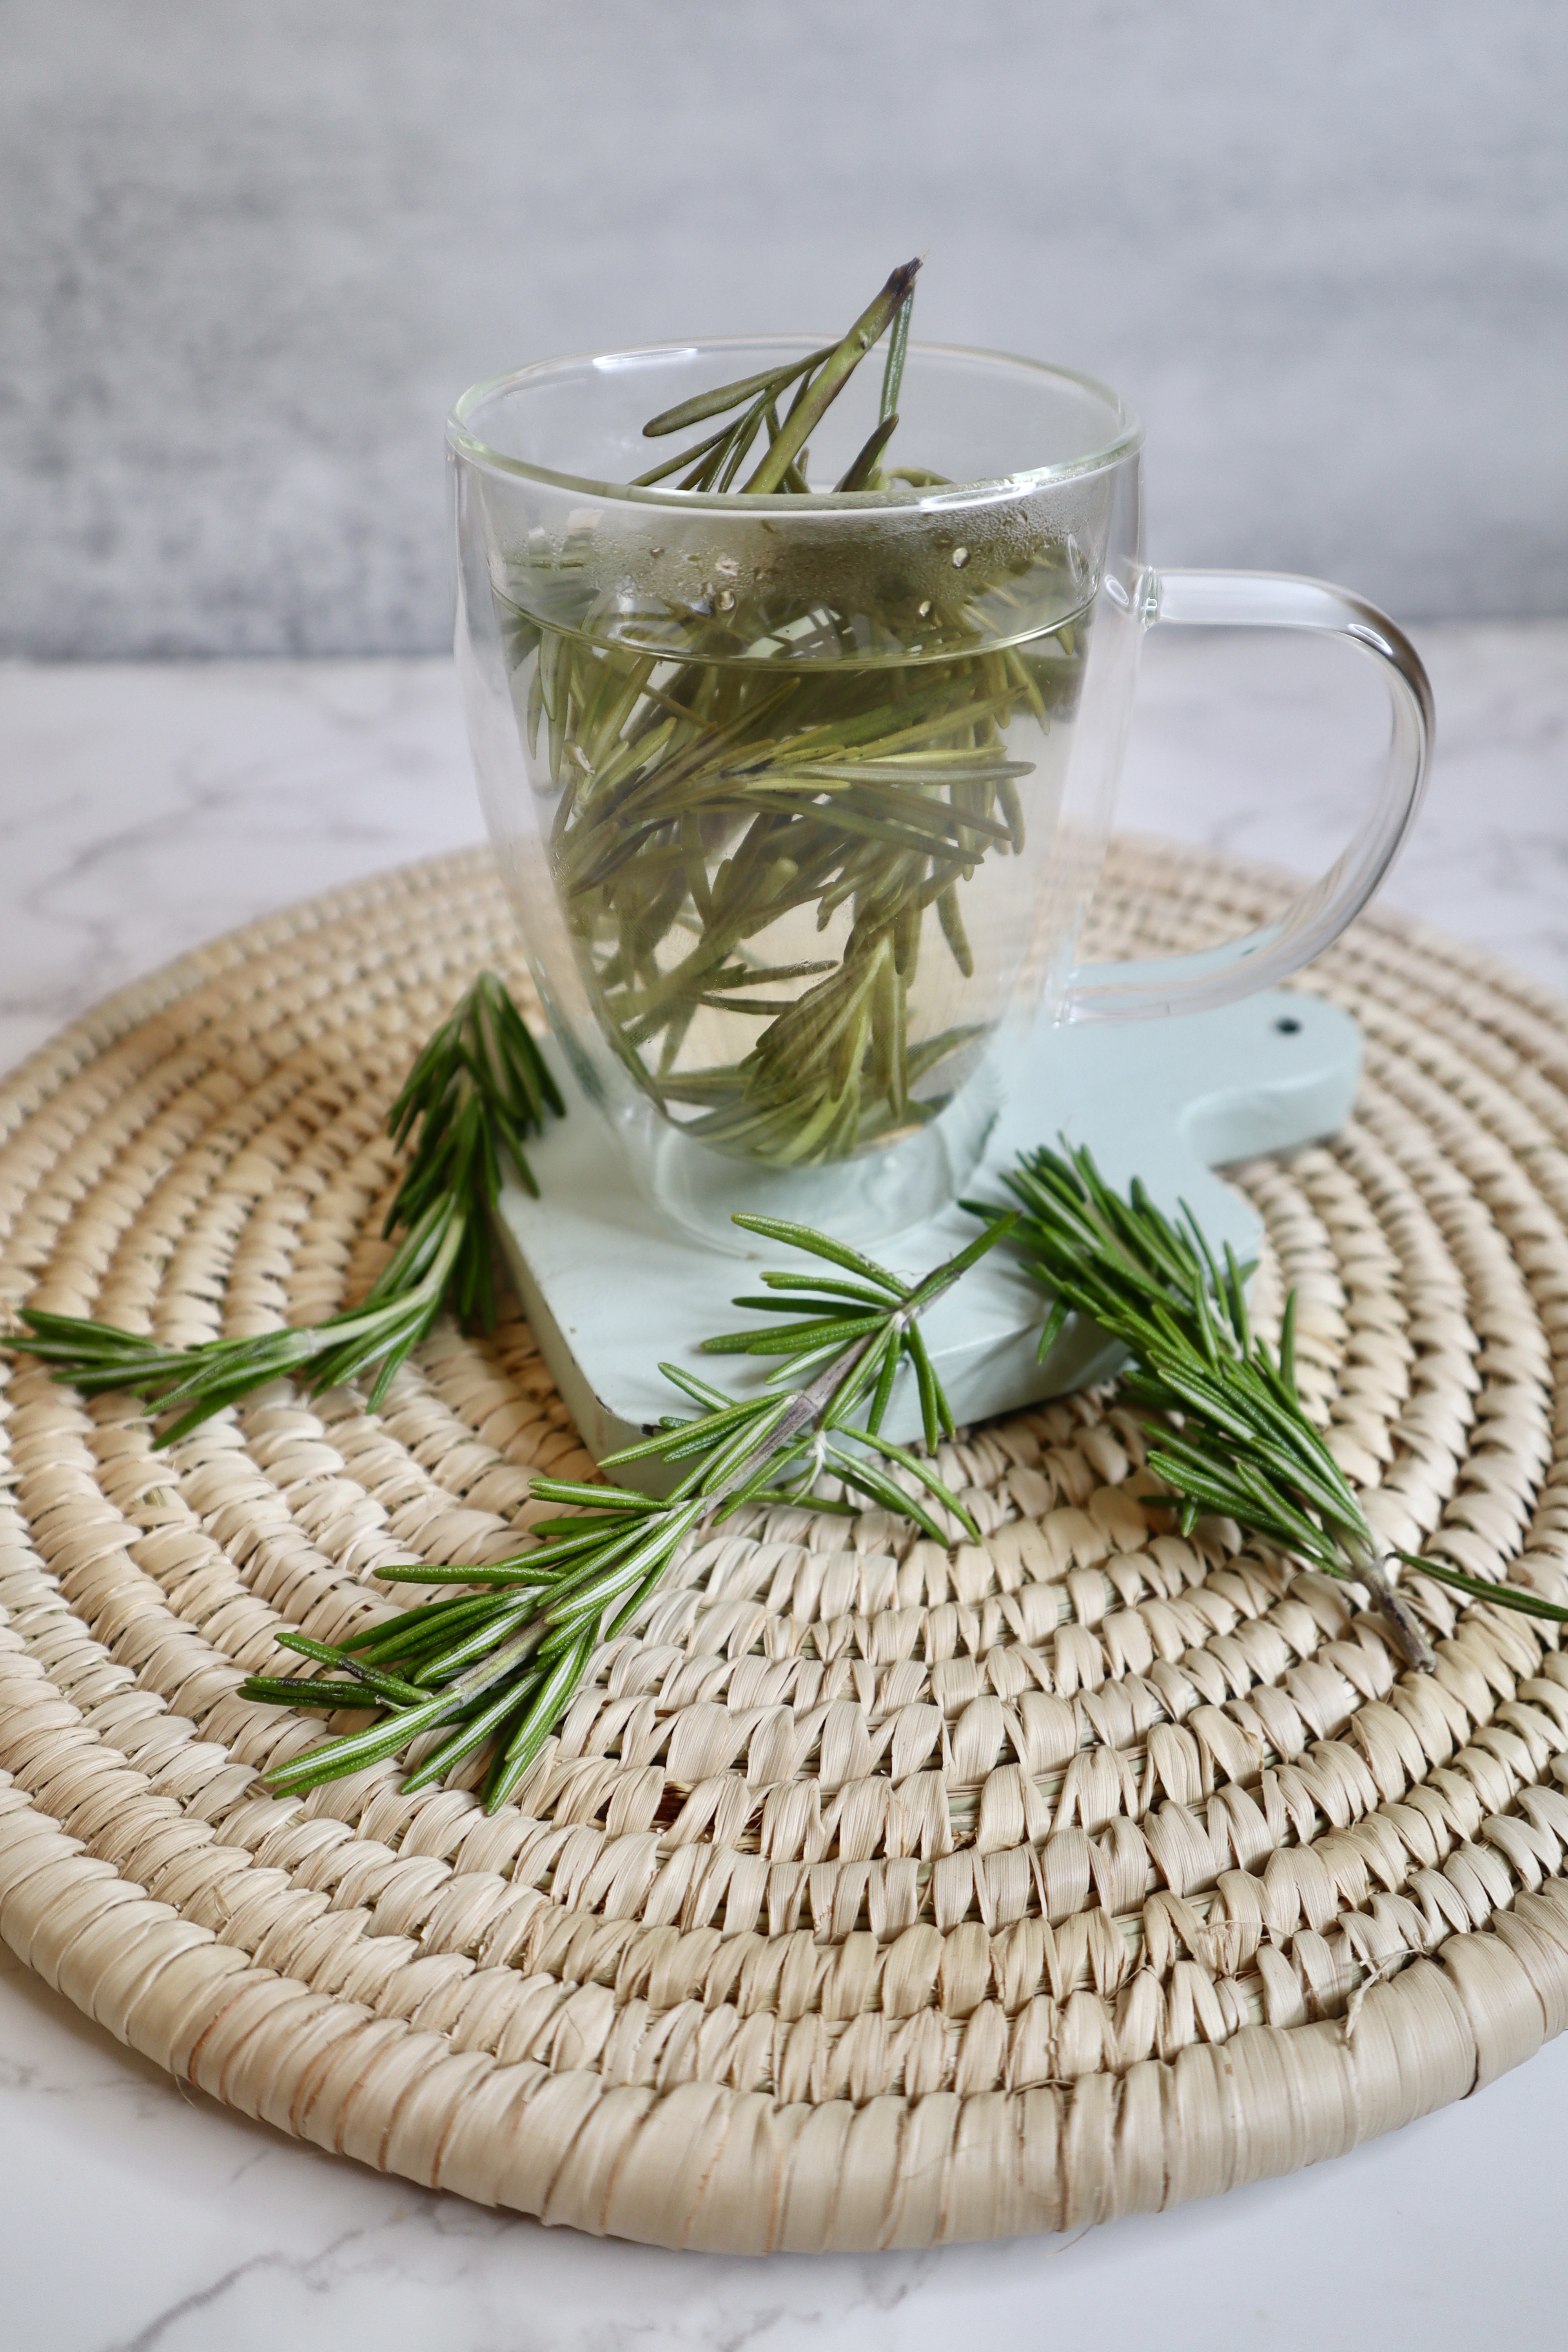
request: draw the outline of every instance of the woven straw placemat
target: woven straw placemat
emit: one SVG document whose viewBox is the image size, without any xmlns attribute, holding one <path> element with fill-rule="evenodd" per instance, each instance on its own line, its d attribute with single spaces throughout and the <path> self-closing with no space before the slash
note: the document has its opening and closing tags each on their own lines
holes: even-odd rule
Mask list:
<svg viewBox="0 0 1568 2352">
<path fill-rule="evenodd" d="M 1138 1503 L 1138 1429 L 1109 1393 L 1057 1403 L 965 1434 L 942 1454 L 985 1537 L 948 1553 L 894 1519 L 775 1512 L 694 1551 L 636 1636 L 613 1643 L 519 1794 L 494 1820 L 459 1786 L 404 1798 L 395 1767 L 279 1802 L 258 1776 L 321 1736 L 317 1722 L 236 1698 L 243 1674 L 279 1670 L 284 1621 L 326 1640 L 419 1592 L 365 1581 L 381 1560 L 481 1561 L 516 1549 L 531 1471 L 590 1472 L 526 1328 L 514 1318 L 487 1339 L 441 1327 L 374 1415 L 352 1389 L 307 1403 L 280 1386 L 163 1453 L 129 1400 L 82 1402 L 18 1359 L 0 1393 L 0 1933 L 22 1958 L 110 2032 L 248 2115 L 389 2171 L 596 2232 L 723 2250 L 911 2245 L 1060 2228 L 1194 2197 L 1327 2157 L 1488 2084 L 1568 2021 L 1568 1667 L 1552 1629 L 1416 1586 L 1439 1641 L 1436 1675 L 1405 1673 L 1351 1594 L 1202 1526 L 1189 1543 L 1152 1533 Z M 481 961 L 520 972 L 510 919 L 486 856 L 407 869 L 251 927 L 120 995 L 33 1058 L 0 1092 L 0 1280 L 5 1296 L 193 1340 L 328 1313 L 373 1278 L 393 1161 L 381 1121 L 412 1051 Z M 1259 1315 L 1299 1286 L 1302 1376 L 1384 1532 L 1463 1565 L 1568 1592 L 1568 1009 L 1483 956 L 1375 917 L 1309 976 L 1362 1019 L 1368 1067 L 1357 1118 L 1331 1146 L 1235 1171 L 1268 1224 Z M 1121 844 L 1097 908 L 1100 952 L 1197 944 L 1272 911 L 1278 883 L 1236 864 Z"/>
</svg>

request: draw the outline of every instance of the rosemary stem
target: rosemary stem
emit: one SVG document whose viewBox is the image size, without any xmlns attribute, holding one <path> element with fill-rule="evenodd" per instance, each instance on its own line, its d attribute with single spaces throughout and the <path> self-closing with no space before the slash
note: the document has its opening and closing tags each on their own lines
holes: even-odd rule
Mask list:
<svg viewBox="0 0 1568 2352">
<path fill-rule="evenodd" d="M 1436 1664 L 1435 1654 L 1421 1625 L 1409 1606 L 1388 1579 L 1384 1557 L 1375 1547 L 1369 1548 L 1358 1540 L 1346 1540 L 1345 1547 L 1350 1558 L 1350 1574 L 1366 1586 L 1388 1625 L 1403 1657 L 1409 1665 L 1420 1671 L 1431 1671 Z"/>
<path fill-rule="evenodd" d="M 734 1501 L 733 1491 L 746 1486 L 768 1460 L 781 1457 L 805 1435 L 816 1428 L 844 1381 L 849 1378 L 876 1342 L 879 1335 L 872 1332 L 852 1342 L 795 1396 L 783 1421 L 760 1448 L 745 1460 L 726 1484 L 727 1491 L 717 1512 L 718 1517 Z"/>
</svg>

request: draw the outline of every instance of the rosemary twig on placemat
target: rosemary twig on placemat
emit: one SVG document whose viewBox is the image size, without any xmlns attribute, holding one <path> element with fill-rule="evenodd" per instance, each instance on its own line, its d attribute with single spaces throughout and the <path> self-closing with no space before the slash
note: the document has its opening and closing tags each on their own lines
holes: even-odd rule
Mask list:
<svg viewBox="0 0 1568 2352">
<path fill-rule="evenodd" d="M 1219 1514 L 1326 1573 L 1361 1582 L 1371 1592 L 1406 1662 L 1428 1669 L 1434 1655 L 1419 1621 L 1389 1579 L 1388 1561 L 1397 1559 L 1463 1594 L 1552 1619 L 1568 1621 L 1568 1610 L 1521 1588 L 1486 1583 L 1448 1565 L 1384 1545 L 1300 1399 L 1294 1367 L 1295 1293 L 1286 1299 L 1279 1350 L 1272 1352 L 1250 1326 L 1245 1289 L 1247 1273 L 1228 1248 L 1221 1264 L 1188 1212 L 1173 1224 L 1136 1179 L 1125 1199 L 1105 1182 L 1087 1148 L 1025 1154 L 1007 1181 L 1022 1211 L 1012 1228 L 1016 1247 L 1054 1301 L 1038 1342 L 1042 1360 L 1073 1312 L 1084 1314 L 1128 1349 L 1133 1368 L 1121 1377 L 1121 1393 L 1160 1417 L 1149 1425 L 1150 1466 L 1169 1484 L 1184 1533 L 1201 1513 Z"/>
<path fill-rule="evenodd" d="M 403 1234 L 395 1254 L 362 1303 L 317 1325 L 216 1340 L 184 1350 L 95 1321 L 24 1307 L 7 1344 L 51 1363 L 83 1393 L 126 1390 L 176 1415 L 161 1442 L 174 1442 L 217 1411 L 283 1375 L 297 1376 L 310 1393 L 338 1385 L 376 1368 L 370 1404 L 380 1404 L 397 1369 L 447 1306 L 490 1328 L 495 1311 L 489 1219 L 507 1164 L 534 1192 L 523 1145 L 564 1107 L 537 1046 L 500 980 L 486 971 L 472 983 L 457 1010 L 427 1040 L 387 1118 L 393 1143 L 412 1149 L 384 1229 Z"/>
<path fill-rule="evenodd" d="M 484 1569 L 383 1568 L 383 1580 L 480 1587 L 418 1605 L 333 1647 L 285 1630 L 278 1640 L 330 1671 L 326 1678 L 255 1677 L 241 1685 L 241 1697 L 330 1710 L 354 1705 L 384 1708 L 381 1721 L 310 1748 L 267 1776 L 276 1792 L 301 1790 L 398 1755 L 426 1734 L 443 1733 L 404 1783 L 408 1790 L 431 1785 L 482 1748 L 494 1747 L 485 1798 L 491 1810 L 511 1795 L 583 1678 L 595 1651 L 644 1610 L 686 1539 L 752 1502 L 826 1504 L 811 1491 L 824 1474 L 947 1544 L 953 1523 L 972 1541 L 980 1531 L 929 1460 L 885 1438 L 879 1428 L 900 1360 L 915 1366 L 930 1441 L 953 1423 L 918 1331 L 919 1317 L 1009 1230 L 1005 1217 L 918 1284 L 906 1283 L 871 1260 L 806 1227 L 745 1216 L 736 1221 L 814 1257 L 832 1273 L 763 1277 L 792 1295 L 799 1320 L 784 1332 L 729 1335 L 710 1347 L 783 1354 L 794 1370 L 811 1370 L 806 1384 L 737 1399 L 667 1364 L 665 1375 L 701 1409 L 694 1417 L 668 1416 L 656 1434 L 606 1459 L 606 1468 L 658 1461 L 679 1474 L 666 1496 L 538 1477 L 531 1496 L 563 1507 L 564 1516 L 538 1524 L 531 1549 Z"/>
</svg>

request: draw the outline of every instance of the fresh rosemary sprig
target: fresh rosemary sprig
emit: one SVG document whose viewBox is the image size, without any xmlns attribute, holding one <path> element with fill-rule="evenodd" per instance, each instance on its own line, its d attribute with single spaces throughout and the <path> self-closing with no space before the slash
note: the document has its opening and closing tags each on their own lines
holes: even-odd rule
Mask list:
<svg viewBox="0 0 1568 2352">
<path fill-rule="evenodd" d="M 58 1377 L 89 1395 L 123 1389 L 144 1397 L 153 1410 L 176 1412 L 158 1442 L 173 1444 L 217 1411 L 282 1375 L 294 1375 L 314 1394 L 379 1366 L 369 1403 L 376 1408 L 406 1355 L 428 1332 L 444 1305 L 492 1328 L 495 1314 L 489 1219 L 508 1162 L 531 1192 L 537 1190 L 522 1146 L 564 1107 L 538 1048 L 500 980 L 485 971 L 425 1045 L 388 1116 L 388 1132 L 400 1149 L 418 1131 L 383 1231 L 403 1230 L 402 1242 L 361 1305 L 316 1324 L 178 1349 L 97 1321 L 24 1307 L 5 1344 L 54 1365 Z"/>
<path fill-rule="evenodd" d="M 1247 1272 L 1227 1247 L 1221 1265 L 1189 1211 L 1175 1223 L 1163 1214 L 1136 1179 L 1126 1200 L 1104 1181 L 1088 1149 L 1024 1154 L 1007 1181 L 1022 1213 L 971 1205 L 982 1216 L 1013 1215 L 1012 1238 L 1026 1265 L 1054 1297 L 1038 1345 L 1042 1361 L 1072 1312 L 1083 1313 L 1129 1350 L 1134 1368 L 1121 1378 L 1122 1394 L 1161 1417 L 1148 1425 L 1150 1466 L 1169 1485 L 1184 1534 L 1205 1512 L 1222 1516 L 1324 1572 L 1360 1582 L 1371 1591 L 1408 1663 L 1429 1669 L 1434 1656 L 1421 1625 L 1387 1575 L 1392 1558 L 1469 1597 L 1568 1622 L 1568 1609 L 1515 1586 L 1489 1583 L 1440 1562 L 1384 1545 L 1323 1439 L 1302 1410 L 1294 1368 L 1295 1293 L 1287 1297 L 1277 1355 L 1253 1331 L 1245 1297 Z"/>
<path fill-rule="evenodd" d="M 584 1676 L 593 1654 L 646 1607 L 686 1538 L 752 1503 L 802 1503 L 824 1472 L 946 1545 L 951 1530 L 933 1505 L 975 1541 L 979 1529 L 930 1461 L 880 1435 L 880 1423 L 900 1360 L 914 1368 L 931 1443 L 953 1418 L 918 1331 L 918 1318 L 1011 1228 L 1005 1216 L 918 1284 L 910 1283 L 807 1226 L 743 1215 L 735 1222 L 837 1268 L 835 1276 L 763 1276 L 775 1289 L 793 1290 L 808 1315 L 785 1332 L 727 1335 L 706 1345 L 724 1352 L 786 1353 L 786 1370 L 817 1367 L 805 1385 L 736 1399 L 667 1363 L 665 1376 L 702 1410 L 693 1417 L 668 1416 L 658 1433 L 606 1460 L 605 1468 L 658 1461 L 679 1474 L 666 1496 L 536 1477 L 532 1498 L 563 1506 L 565 1516 L 538 1524 L 536 1548 L 486 1569 L 382 1568 L 382 1580 L 481 1587 L 424 1603 L 332 1647 L 288 1630 L 278 1640 L 331 1671 L 328 1678 L 251 1677 L 240 1696 L 312 1709 L 380 1706 L 380 1721 L 325 1741 L 265 1776 L 274 1792 L 297 1791 L 395 1757 L 428 1733 L 445 1733 L 404 1781 L 406 1790 L 431 1785 L 484 1746 L 496 1748 L 484 1794 L 492 1811 L 514 1791 Z"/>
</svg>

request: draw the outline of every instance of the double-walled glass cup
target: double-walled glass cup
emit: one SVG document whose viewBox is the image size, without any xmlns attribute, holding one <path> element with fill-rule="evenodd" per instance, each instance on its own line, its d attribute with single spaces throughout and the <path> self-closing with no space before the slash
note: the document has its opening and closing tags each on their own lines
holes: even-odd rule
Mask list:
<svg viewBox="0 0 1568 2352">
<path fill-rule="evenodd" d="M 716 1207 L 768 1205 L 891 1233 L 940 1207 L 969 1173 L 996 1105 L 999 1036 L 1031 1022 L 1143 1017 L 1218 1005 L 1286 977 L 1336 938 L 1376 888 L 1418 803 L 1430 737 L 1431 696 L 1418 659 L 1392 622 L 1344 590 L 1284 575 L 1151 571 L 1140 552 L 1141 427 L 1113 391 L 1066 371 L 984 352 L 911 347 L 889 465 L 908 469 L 874 492 L 749 496 L 625 487 L 669 447 L 642 437 L 646 420 L 717 385 L 805 357 L 805 340 L 691 343 L 538 364 L 465 394 L 449 425 L 458 562 L 458 656 L 485 813 L 545 1007 L 576 1078 L 617 1131 L 641 1180 L 675 1215 L 711 1230 Z M 1381 664 L 1393 707 L 1392 740 L 1381 786 L 1339 862 L 1268 929 L 1160 963 L 1077 969 L 1076 939 L 1104 856 L 1144 630 L 1156 622 L 1283 626 L 1347 635 Z M 875 424 L 880 369 L 868 363 L 825 415 L 807 458 L 811 484 L 837 481 Z"/>
</svg>

